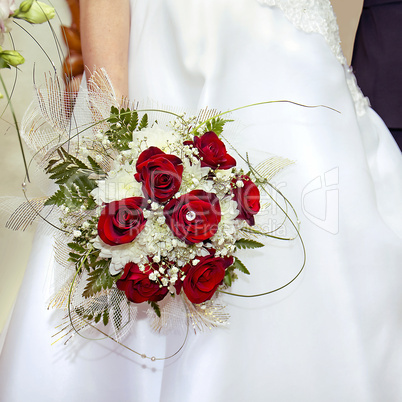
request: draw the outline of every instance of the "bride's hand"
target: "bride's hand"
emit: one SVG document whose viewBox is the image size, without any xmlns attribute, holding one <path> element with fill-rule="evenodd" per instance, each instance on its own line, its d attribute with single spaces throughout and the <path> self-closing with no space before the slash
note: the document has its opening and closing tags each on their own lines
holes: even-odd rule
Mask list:
<svg viewBox="0 0 402 402">
<path fill-rule="evenodd" d="M 104 0 L 80 0 L 80 20 L 82 51 L 87 79 L 96 68 L 105 68 L 114 86 L 118 99 L 124 96 L 128 96 L 128 52 L 130 28 L 130 9 L 129 0 L 120 0 L 116 1 Z"/>
</svg>

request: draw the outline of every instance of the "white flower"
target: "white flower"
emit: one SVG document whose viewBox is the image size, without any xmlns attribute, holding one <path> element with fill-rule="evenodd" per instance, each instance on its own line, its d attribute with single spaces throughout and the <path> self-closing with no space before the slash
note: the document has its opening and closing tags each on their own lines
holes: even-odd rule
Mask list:
<svg viewBox="0 0 402 402">
<path fill-rule="evenodd" d="M 227 169 L 223 170 L 217 170 L 216 173 L 216 177 L 220 179 L 228 179 L 230 180 L 234 175 L 231 170 L 232 169 Z"/>
<path fill-rule="evenodd" d="M 221 210 L 222 214 L 221 216 L 221 220 L 218 226 L 218 230 L 215 234 L 211 239 L 212 243 L 214 247 L 217 251 L 217 255 L 223 255 L 223 256 L 228 254 L 228 249 L 237 239 L 239 231 L 239 227 L 243 224 L 242 221 L 236 220 L 236 218 L 239 212 L 237 209 L 237 203 L 229 197 L 224 197 L 220 202 Z"/>
<path fill-rule="evenodd" d="M 147 264 L 148 262 L 146 248 L 144 242 L 144 237 L 141 232 L 132 243 L 111 246 L 105 243 L 97 236 L 93 243 L 94 248 L 99 249 L 101 258 L 111 258 L 111 263 L 109 269 L 110 273 L 113 275 L 120 273 L 128 262 L 132 262 L 138 264 Z"/>
<path fill-rule="evenodd" d="M 77 230 L 74 230 L 73 233 L 73 237 L 77 237 L 81 236 L 82 232 L 81 234 L 81 231 Z"/>
<path fill-rule="evenodd" d="M 202 161 L 198 160 L 194 163 L 192 165 L 189 160 L 186 158 L 183 162 L 183 164 L 185 172 L 186 179 L 194 183 L 194 184 L 199 182 L 203 178 L 207 176 L 211 168 L 207 167 L 201 167 L 201 162 Z"/>
<path fill-rule="evenodd" d="M 2 44 L 4 39 L 3 37 L 3 33 L 9 32 L 11 28 L 11 23 L 12 21 L 10 17 L 13 14 L 17 8 L 15 4 L 15 0 L 0 0 L 0 45 Z"/>
<path fill-rule="evenodd" d="M 143 143 L 146 147 L 151 146 L 155 146 L 159 148 L 163 151 L 169 151 L 165 148 L 169 146 L 168 145 L 176 143 L 179 139 L 177 133 L 171 130 L 169 131 L 161 129 L 158 125 L 159 124 L 155 124 L 151 127 L 145 128 L 138 132 L 133 132 L 133 141 L 137 146 Z M 144 145 L 141 147 L 145 149 Z"/>
<path fill-rule="evenodd" d="M 220 253 L 221 253 L 222 256 L 226 256 L 228 253 L 228 249 L 227 248 L 223 248 Z"/>
<path fill-rule="evenodd" d="M 137 182 L 134 177 L 135 171 L 136 173 L 135 167 L 126 162 L 125 165 L 116 166 L 116 169 L 109 173 L 108 177 L 104 180 L 98 181 L 98 187 L 91 192 L 95 199 L 98 205 L 102 205 L 102 203 L 108 203 L 130 197 L 142 197 L 143 195 L 141 183 Z"/>
<path fill-rule="evenodd" d="M 150 274 L 149 275 L 149 279 L 152 281 L 156 281 L 157 279 L 157 274 L 155 271 Z"/>
<path fill-rule="evenodd" d="M 127 157 L 125 158 L 130 158 L 132 155 L 132 151 L 130 150 L 125 150 L 127 151 L 123 151 L 121 152 L 122 156 Z"/>
<path fill-rule="evenodd" d="M 164 216 L 161 216 L 157 218 L 157 223 L 160 225 L 164 224 L 166 219 L 165 218 Z"/>
<path fill-rule="evenodd" d="M 221 220 L 221 221 L 228 222 L 233 221 L 238 216 L 239 212 L 237 208 L 237 204 L 234 200 L 229 197 L 226 197 L 221 200 L 220 201 L 221 215 L 222 213 Z"/>
<path fill-rule="evenodd" d="M 176 284 L 174 283 L 178 280 L 178 276 L 176 275 L 172 275 L 170 278 L 170 283 L 172 284 Z"/>
<path fill-rule="evenodd" d="M 148 210 L 143 210 L 143 215 L 145 219 L 147 219 L 151 217 L 152 216 L 152 212 Z"/>
</svg>

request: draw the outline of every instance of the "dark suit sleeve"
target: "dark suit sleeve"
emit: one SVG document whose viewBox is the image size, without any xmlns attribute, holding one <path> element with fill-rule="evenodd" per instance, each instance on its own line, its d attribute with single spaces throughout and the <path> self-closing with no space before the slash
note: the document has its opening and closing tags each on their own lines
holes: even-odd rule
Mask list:
<svg viewBox="0 0 402 402">
<path fill-rule="evenodd" d="M 402 128 L 402 1 L 382 0 L 365 0 L 363 9 L 357 32 L 352 63 L 359 85 L 365 95 L 369 97 L 372 107 L 379 113 L 389 128 Z"/>
</svg>

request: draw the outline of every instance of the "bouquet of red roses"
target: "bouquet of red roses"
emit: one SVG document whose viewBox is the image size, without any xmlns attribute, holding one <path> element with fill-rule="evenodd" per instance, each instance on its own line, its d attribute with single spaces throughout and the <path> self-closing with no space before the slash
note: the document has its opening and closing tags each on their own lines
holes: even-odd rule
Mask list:
<svg viewBox="0 0 402 402">
<path fill-rule="evenodd" d="M 135 321 L 138 304 L 146 302 L 152 307 L 148 311 L 156 330 L 177 327 L 177 316 L 195 328 L 211 327 L 227 322 L 228 316 L 216 299 L 220 292 L 226 293 L 239 272 L 250 273 L 236 255 L 236 249 L 263 247 L 263 243 L 253 240 L 257 236 L 275 237 L 272 231 L 266 232 L 260 227 L 253 228 L 256 216 L 261 209 L 260 190 L 268 194 L 270 176 L 291 162 L 280 158 L 263 166 L 268 176 L 256 169 L 232 147 L 233 153 L 237 153 L 247 171 L 239 168 L 235 158 L 227 150 L 224 137 L 226 124 L 232 120 L 222 119 L 226 112 L 220 114 L 203 111 L 196 117 L 186 117 L 167 110 L 119 106 L 106 76 L 102 72 L 93 76 L 84 106 L 85 116 L 79 116 L 79 107 L 62 114 L 53 104 L 69 105 L 75 102 L 65 102 L 65 96 L 57 92 L 58 84 L 50 81 L 44 90 L 38 89 L 37 104 L 28 112 L 23 125 L 25 140 L 35 155 L 35 159 L 56 186 L 56 190 L 50 196 L 28 201 L 27 212 L 33 210 L 55 230 L 55 287 L 49 306 L 67 311 L 68 324 L 64 327 L 70 335 L 92 327 L 115 341 L 121 339 Z M 173 121 L 161 124 L 165 116 L 174 117 Z M 77 128 L 70 129 L 73 118 Z"/>
<path fill-rule="evenodd" d="M 163 129 L 156 123 L 148 125 L 148 116 L 144 113 L 140 121 L 137 110 L 111 108 L 111 115 L 107 120 L 108 128 L 98 132 L 93 139 L 83 141 L 75 157 L 60 148 L 57 159 L 52 159 L 46 170 L 59 185 L 59 189 L 46 201 L 46 205 L 58 205 L 65 214 L 61 221 L 71 238 L 68 243 L 70 258 L 78 271 L 85 269 L 89 274 L 88 285 L 83 293 L 88 297 L 105 288 L 115 287 L 124 292 L 128 300 L 134 303 L 150 302 L 159 314 L 157 303 L 169 295 L 185 295 L 191 303 L 199 304 L 210 300 L 221 285 L 230 285 L 235 277 L 235 268 L 247 273 L 247 269 L 233 255 L 239 243 L 247 243 L 254 248 L 263 244 L 245 239 L 241 229 L 254 224 L 254 215 L 260 211 L 260 193 L 256 184 L 243 172 L 236 168 L 236 160 L 227 152 L 225 144 L 219 137 L 226 121 L 218 117 L 201 124 L 195 129 L 191 127 L 194 119 L 186 120 L 180 116 L 171 129 Z M 79 212 L 90 212 L 86 220 L 71 220 L 71 216 Z M 102 168 L 101 163 L 105 158 L 110 160 L 108 172 Z M 91 156 L 92 151 L 100 149 L 104 153 Z"/>
</svg>

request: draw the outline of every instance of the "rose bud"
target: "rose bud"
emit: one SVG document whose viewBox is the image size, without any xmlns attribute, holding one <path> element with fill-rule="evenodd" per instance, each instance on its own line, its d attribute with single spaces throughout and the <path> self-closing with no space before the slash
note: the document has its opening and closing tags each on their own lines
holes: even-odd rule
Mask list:
<svg viewBox="0 0 402 402">
<path fill-rule="evenodd" d="M 212 193 L 208 193 L 202 190 L 195 190 L 181 196 L 177 199 L 173 199 L 164 207 L 164 214 L 167 224 L 175 236 L 189 244 L 198 243 L 208 239 L 214 235 L 218 229 L 218 225 L 221 219 L 221 211 L 219 201 L 216 195 Z"/>
<path fill-rule="evenodd" d="M 4 50 L 4 52 L 0 46 L 0 59 L 2 59 L 6 64 L 6 66 L 11 66 L 15 67 L 19 65 L 24 63 L 25 61 L 24 57 L 18 52 L 13 50 Z"/>
<path fill-rule="evenodd" d="M 137 173 L 135 174 L 135 178 L 137 181 L 142 183 L 142 190 L 151 200 L 161 202 L 167 202 L 178 191 L 181 185 L 182 179 L 183 168 L 181 159 L 174 155 L 166 154 L 157 147 L 151 147 L 141 153 L 136 164 Z"/>
<path fill-rule="evenodd" d="M 237 203 L 237 207 L 239 211 L 239 216 L 238 214 L 237 219 L 241 219 L 246 221 L 252 227 L 255 223 L 254 215 L 258 213 L 260 209 L 260 193 L 258 188 L 251 180 L 248 175 L 242 175 L 232 180 L 232 194 L 234 195 L 234 199 Z"/>
<path fill-rule="evenodd" d="M 39 1 L 26 0 L 21 3 L 18 10 L 13 14 L 14 18 L 22 19 L 32 24 L 41 24 L 50 20 L 55 17 L 55 9 L 47 4 Z"/>
<path fill-rule="evenodd" d="M 227 153 L 225 145 L 218 137 L 214 132 L 210 131 L 200 136 L 195 136 L 193 145 L 198 149 L 202 167 L 209 167 L 213 169 L 228 169 L 236 166 L 236 160 L 231 156 Z"/>
<path fill-rule="evenodd" d="M 143 229 L 146 223 L 146 221 L 143 215 L 142 209 L 146 204 L 146 200 L 141 197 L 132 197 L 118 201 L 114 201 L 105 205 L 98 222 L 98 233 L 103 242 L 110 245 L 118 245 L 132 242 Z"/>
</svg>

